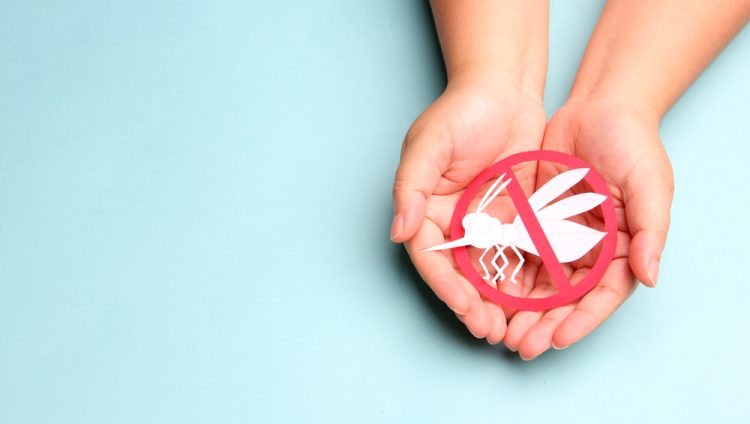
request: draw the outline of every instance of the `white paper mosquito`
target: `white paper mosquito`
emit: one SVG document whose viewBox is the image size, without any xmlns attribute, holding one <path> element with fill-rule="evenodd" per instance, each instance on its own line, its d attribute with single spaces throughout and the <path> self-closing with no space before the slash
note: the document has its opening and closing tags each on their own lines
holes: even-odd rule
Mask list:
<svg viewBox="0 0 750 424">
<path fill-rule="evenodd" d="M 531 195 L 528 200 L 559 262 L 565 263 L 577 260 L 590 250 L 604 237 L 605 233 L 565 219 L 587 211 L 601 204 L 607 197 L 603 195 L 589 192 L 571 196 L 549 205 L 554 200 L 584 178 L 589 168 L 580 168 L 567 171 L 553 178 Z M 535 255 L 539 255 L 520 217 L 516 216 L 512 224 L 506 224 L 482 211 L 507 187 L 511 180 L 502 181 L 506 174 L 502 174 L 491 186 L 483 196 L 475 212 L 467 214 L 461 221 L 466 234 L 462 238 L 426 249 L 421 252 L 441 250 L 470 245 L 484 250 L 479 259 L 480 264 L 484 272 L 483 278 L 493 286 L 497 287 L 497 280 L 505 281 L 504 270 L 510 265 L 504 250 L 510 247 L 519 260 L 510 277 L 511 282 L 517 283 L 515 278 L 525 261 L 519 249 Z M 490 273 L 484 262 L 484 257 L 494 248 L 497 251 L 490 262 L 496 272 L 490 283 Z M 502 266 L 498 266 L 497 261 L 500 256 L 503 260 Z"/>
</svg>

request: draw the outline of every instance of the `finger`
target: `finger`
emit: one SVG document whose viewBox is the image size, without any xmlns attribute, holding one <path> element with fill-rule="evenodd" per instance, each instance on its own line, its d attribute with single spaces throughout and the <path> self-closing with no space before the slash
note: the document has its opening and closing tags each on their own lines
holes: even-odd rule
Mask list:
<svg viewBox="0 0 750 424">
<path fill-rule="evenodd" d="M 464 323 L 471 333 L 473 335 L 477 338 L 483 338 L 488 337 L 493 328 L 493 317 L 490 311 L 482 300 L 478 297 L 473 300 L 470 310 L 466 315 L 456 314 L 459 319 Z"/>
<path fill-rule="evenodd" d="M 444 136 L 435 131 L 422 130 L 414 136 L 412 131 L 406 136 L 399 166 L 396 175 L 393 189 L 394 207 L 394 216 L 391 228 L 391 240 L 400 243 L 410 239 L 418 230 L 425 216 L 426 200 L 432 194 L 448 164 L 450 159 L 450 143 Z"/>
<path fill-rule="evenodd" d="M 518 351 L 522 340 L 529 330 L 540 320 L 543 315 L 543 311 L 517 311 L 508 324 L 504 342 L 507 348 L 512 351 Z M 547 297 L 557 292 L 549 280 L 549 275 L 545 271 L 541 271 L 535 276 L 538 280 L 536 287 L 529 293 L 529 298 L 542 298 Z"/>
<path fill-rule="evenodd" d="M 499 344 L 502 340 L 505 334 L 507 324 L 505 315 L 500 307 L 490 302 L 485 301 L 485 307 L 490 311 L 492 327 L 487 337 L 487 342 L 493 345 Z"/>
<path fill-rule="evenodd" d="M 520 357 L 526 361 L 534 359 L 552 347 L 552 342 L 553 334 L 560 324 L 574 309 L 575 305 L 566 305 L 548 311 L 526 332 L 518 346 L 518 352 Z"/>
<path fill-rule="evenodd" d="M 555 331 L 552 338 L 552 346 L 557 349 L 563 349 L 580 340 L 591 332 L 613 313 L 632 293 L 638 284 L 634 279 L 626 259 L 615 259 L 608 268 L 600 283 L 590 292 L 581 299 L 569 316 L 562 321 Z"/>
<path fill-rule="evenodd" d="M 521 341 L 530 328 L 540 320 L 542 316 L 542 312 L 532 311 L 518 311 L 509 322 L 504 341 L 504 343 L 508 349 L 514 352 L 518 351 Z"/>
<path fill-rule="evenodd" d="M 406 243 L 407 250 L 417 271 L 436 295 L 440 299 L 452 310 L 457 314 L 464 315 L 469 313 L 475 300 L 479 300 L 479 295 L 470 283 L 457 273 L 446 256 L 446 252 L 439 251 L 419 253 L 422 249 L 445 242 L 443 233 L 435 223 L 429 220 L 424 220 L 417 234 Z"/>
<path fill-rule="evenodd" d="M 665 155 L 661 158 L 655 158 L 644 163 L 633 169 L 626 179 L 624 186 L 626 220 L 632 236 L 630 247 L 629 260 L 630 265 L 637 278 L 648 286 L 655 287 L 658 277 L 660 260 L 665 243 L 670 220 L 670 210 L 673 194 L 673 174 L 668 160 Z"/>
</svg>

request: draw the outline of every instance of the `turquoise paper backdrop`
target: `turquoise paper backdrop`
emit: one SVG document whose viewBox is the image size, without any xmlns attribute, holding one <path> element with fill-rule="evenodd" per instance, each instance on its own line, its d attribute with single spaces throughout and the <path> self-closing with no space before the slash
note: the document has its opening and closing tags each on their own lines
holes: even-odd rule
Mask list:
<svg viewBox="0 0 750 424">
<path fill-rule="evenodd" d="M 750 124 L 750 32 L 742 32 L 665 119 L 661 131 L 677 174 L 673 222 L 658 289 L 641 289 L 602 327 L 579 345 L 525 363 L 503 349 L 475 340 L 417 278 L 400 246 L 389 244 L 390 187 L 403 134 L 420 111 L 438 96 L 446 80 L 427 2 L 417 1 L 30 1 L 4 0 L 0 5 L 0 423 L 447 422 L 747 422 L 750 369 L 748 255 Z M 553 1 L 546 108 L 549 115 L 564 101 L 602 1 Z"/>
</svg>

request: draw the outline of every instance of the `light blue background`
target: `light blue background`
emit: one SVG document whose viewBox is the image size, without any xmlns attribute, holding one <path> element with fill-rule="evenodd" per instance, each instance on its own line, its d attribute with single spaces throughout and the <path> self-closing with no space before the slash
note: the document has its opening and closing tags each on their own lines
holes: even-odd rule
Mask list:
<svg viewBox="0 0 750 424">
<path fill-rule="evenodd" d="M 661 129 L 677 175 L 673 223 L 658 290 L 641 290 L 590 338 L 563 352 L 551 352 L 530 363 L 472 338 L 418 280 L 399 246 L 389 244 L 390 188 L 402 137 L 414 117 L 440 93 L 445 77 L 428 7 L 421 1 L 258 2 L 254 1 L 3 1 L 0 5 L 0 423 L 70 422 L 91 423 L 417 421 L 506 423 L 566 418 L 558 422 L 750 421 L 748 406 L 748 237 L 750 126 L 750 32 L 742 33 L 669 114 Z M 549 115 L 563 102 L 602 4 L 598 1 L 558 1 L 551 7 L 551 54 L 546 103 Z"/>
</svg>

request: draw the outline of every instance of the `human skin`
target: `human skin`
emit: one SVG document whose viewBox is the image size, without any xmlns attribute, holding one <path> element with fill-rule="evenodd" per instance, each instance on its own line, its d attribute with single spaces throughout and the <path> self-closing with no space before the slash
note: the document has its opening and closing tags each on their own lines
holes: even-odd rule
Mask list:
<svg viewBox="0 0 750 424">
<path fill-rule="evenodd" d="M 404 244 L 417 270 L 436 295 L 452 309 L 473 335 L 495 344 L 503 339 L 506 328 L 506 313 L 498 306 L 481 298 L 476 290 L 459 272 L 449 252 L 417 253 L 421 249 L 445 242 L 453 207 L 470 181 L 485 168 L 511 153 L 540 149 L 546 122 L 542 101 L 547 62 L 548 1 L 544 0 L 433 0 L 431 4 L 448 74 L 448 84 L 443 94 L 418 117 L 405 137 L 400 163 L 394 183 L 394 216 L 390 239 Z M 537 167 L 528 166 L 518 172 L 519 183 L 533 190 Z"/>
<path fill-rule="evenodd" d="M 609 0 L 590 41 L 568 101 L 548 122 L 542 148 L 576 155 L 589 163 L 603 176 L 615 201 L 619 224 L 618 243 L 615 256 L 600 283 L 578 302 L 544 312 L 519 312 L 509 321 L 505 344 L 509 349 L 518 351 L 523 359 L 533 359 L 551 347 L 565 348 L 585 337 L 615 311 L 635 290 L 639 280 L 646 286 L 655 287 L 658 278 L 661 255 L 666 241 L 673 190 L 673 177 L 670 164 L 659 135 L 659 123 L 672 105 L 750 18 L 750 0 L 694 1 L 669 0 Z M 566 267 L 569 275 L 581 275 L 592 265 L 592 258 L 585 258 Z M 548 278 L 540 273 L 532 295 L 542 295 L 550 290 Z M 538 183 L 550 177 L 551 168 L 539 166 Z"/>
<path fill-rule="evenodd" d="M 452 309 L 474 335 L 497 344 L 505 335 L 505 345 L 525 359 L 533 359 L 551 347 L 566 348 L 590 333 L 630 296 L 640 282 L 655 287 L 668 228 L 673 186 L 671 166 L 658 134 L 662 116 L 750 18 L 750 0 L 690 1 L 611 0 L 607 3 L 589 44 L 568 101 L 545 126 L 542 98 L 546 67 L 547 1 L 435 1 L 431 3 L 450 79 L 444 94 L 416 120 L 406 137 L 394 188 L 395 214 L 390 238 L 396 242 L 404 242 L 417 270 L 440 299 Z M 452 209 L 468 183 L 483 169 L 511 153 L 541 148 L 574 154 L 591 164 L 603 176 L 615 200 L 619 229 L 615 258 L 599 284 L 579 301 L 545 312 L 513 312 L 482 300 L 474 288 L 461 276 L 448 252 L 416 253 L 420 250 L 446 241 Z M 519 276 L 524 284 L 500 286 L 511 294 L 544 296 L 554 290 L 546 273 L 532 257 Z M 550 166 L 528 166 L 516 173 L 521 184 L 528 193 L 555 174 Z M 588 256 L 564 267 L 573 281 L 582 276 L 593 263 Z"/>
</svg>

